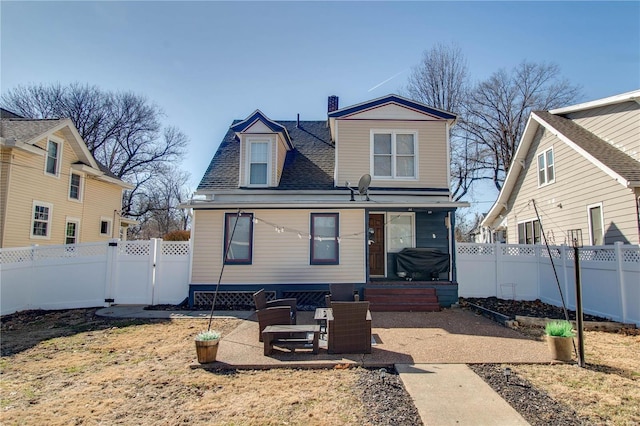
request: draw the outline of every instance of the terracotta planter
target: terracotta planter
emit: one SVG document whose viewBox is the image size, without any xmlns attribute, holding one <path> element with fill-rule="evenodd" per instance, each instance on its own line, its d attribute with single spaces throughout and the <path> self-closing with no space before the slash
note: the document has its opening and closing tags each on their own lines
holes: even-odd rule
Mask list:
<svg viewBox="0 0 640 426">
<path fill-rule="evenodd" d="M 210 363 L 216 361 L 219 340 L 215 340 L 201 341 L 196 340 L 195 342 L 198 362 L 202 364 L 206 363 Z"/>
<path fill-rule="evenodd" d="M 551 357 L 555 360 L 562 361 L 571 361 L 573 356 L 573 337 L 563 337 L 546 335 L 548 347 L 551 353 Z"/>
</svg>

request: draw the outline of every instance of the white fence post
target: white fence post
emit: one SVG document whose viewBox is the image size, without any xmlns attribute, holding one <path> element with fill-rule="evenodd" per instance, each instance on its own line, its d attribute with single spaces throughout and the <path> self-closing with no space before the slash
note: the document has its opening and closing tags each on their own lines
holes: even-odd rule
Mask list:
<svg viewBox="0 0 640 426">
<path fill-rule="evenodd" d="M 159 295 L 159 291 L 155 287 L 156 281 L 155 277 L 156 267 L 156 263 L 158 251 L 158 247 L 161 245 L 162 239 L 156 238 L 152 238 L 150 242 L 149 251 L 149 262 L 148 266 L 149 270 L 148 272 L 149 282 L 151 289 L 151 297 L 150 304 L 153 305 L 157 304 L 157 299 Z"/>
<path fill-rule="evenodd" d="M 498 297 L 500 296 L 499 289 L 500 283 L 502 283 L 502 274 L 503 276 L 502 269 L 502 251 L 500 247 L 500 244 L 497 240 L 494 244 L 494 254 L 493 259 L 495 263 L 495 271 L 496 271 L 495 275 L 496 279 L 495 288 L 495 296 Z"/>
<path fill-rule="evenodd" d="M 616 261 L 616 274 L 618 281 L 620 285 L 620 298 L 622 318 L 622 322 L 627 323 L 627 314 L 628 310 L 627 301 L 627 294 L 625 282 L 624 277 L 623 265 L 622 242 L 619 241 L 614 243 L 614 249 Z"/>
<path fill-rule="evenodd" d="M 115 302 L 114 292 L 114 288 L 116 288 L 115 282 L 118 276 L 117 270 L 118 260 L 117 262 L 118 252 L 118 239 L 111 239 L 108 243 L 106 254 L 106 266 L 105 289 L 105 294 L 104 301 L 106 306 Z"/>
</svg>

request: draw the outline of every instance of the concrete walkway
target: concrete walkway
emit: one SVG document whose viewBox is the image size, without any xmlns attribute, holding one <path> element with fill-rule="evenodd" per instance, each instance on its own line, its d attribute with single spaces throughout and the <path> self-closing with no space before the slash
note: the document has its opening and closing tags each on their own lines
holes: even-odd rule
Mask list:
<svg viewBox="0 0 640 426">
<path fill-rule="evenodd" d="M 317 355 L 302 351 L 295 352 L 275 351 L 272 356 L 264 357 L 262 344 L 258 340 L 258 325 L 253 311 L 214 311 L 215 318 L 232 317 L 243 320 L 238 327 L 221 339 L 216 362 L 209 365 L 194 364 L 191 368 L 232 369 L 292 368 L 331 368 L 339 364 L 350 364 L 371 367 L 395 366 L 425 425 L 524 425 L 528 424 L 521 416 L 465 364 L 476 363 L 546 363 L 551 361 L 545 343 L 528 339 L 515 331 L 501 326 L 481 316 L 459 309 L 451 309 L 440 312 L 417 312 L 413 313 L 373 312 L 372 333 L 375 343 L 370 354 L 350 354 L 332 355 L 323 350 Z M 176 312 L 143 310 L 141 306 L 114 306 L 98 310 L 97 315 L 112 317 L 143 318 L 209 318 L 209 312 L 185 311 Z M 298 324 L 313 324 L 313 312 L 298 312 Z"/>
</svg>

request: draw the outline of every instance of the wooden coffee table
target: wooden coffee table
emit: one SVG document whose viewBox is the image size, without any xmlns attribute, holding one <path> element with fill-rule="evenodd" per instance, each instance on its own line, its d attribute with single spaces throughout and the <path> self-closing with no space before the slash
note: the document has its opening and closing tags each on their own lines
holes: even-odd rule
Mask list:
<svg viewBox="0 0 640 426">
<path fill-rule="evenodd" d="M 319 345 L 320 325 L 272 325 L 267 327 L 262 331 L 264 347 L 264 355 L 271 355 L 274 345 L 287 348 L 293 352 L 297 349 L 306 349 L 311 348 L 313 354 L 318 354 Z"/>
</svg>

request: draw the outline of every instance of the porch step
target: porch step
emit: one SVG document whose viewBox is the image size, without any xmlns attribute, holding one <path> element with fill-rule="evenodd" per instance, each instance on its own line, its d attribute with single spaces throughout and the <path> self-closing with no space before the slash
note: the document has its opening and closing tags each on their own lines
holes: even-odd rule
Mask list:
<svg viewBox="0 0 640 426">
<path fill-rule="evenodd" d="M 435 288 L 364 288 L 364 299 L 370 302 L 370 311 L 394 311 L 403 312 L 420 311 L 424 312 L 441 310 Z"/>
</svg>

